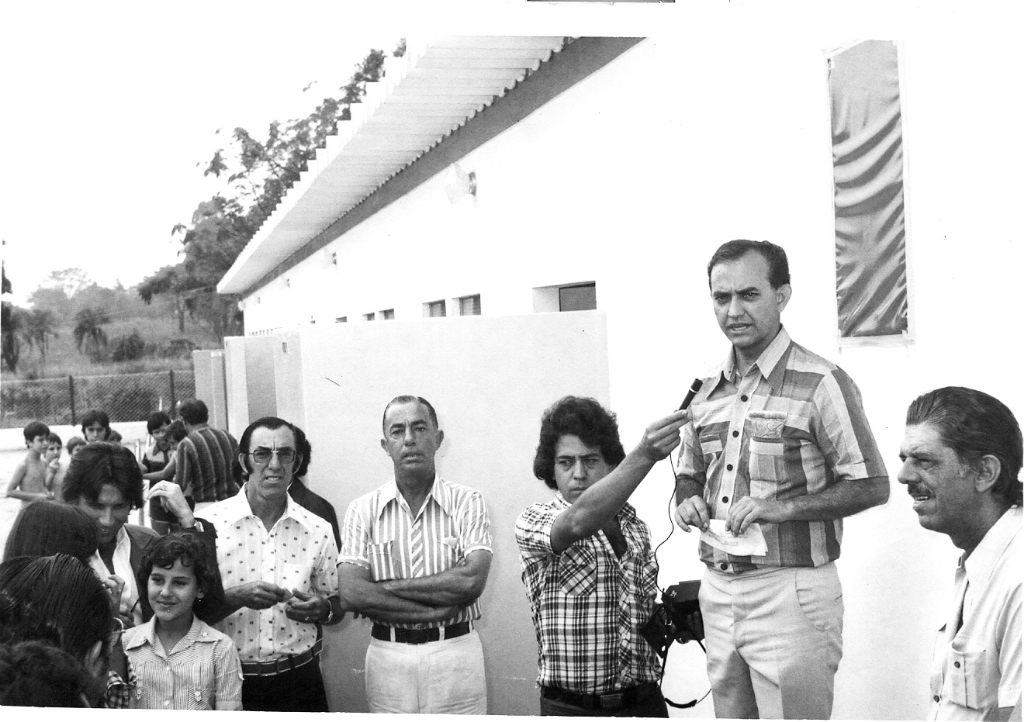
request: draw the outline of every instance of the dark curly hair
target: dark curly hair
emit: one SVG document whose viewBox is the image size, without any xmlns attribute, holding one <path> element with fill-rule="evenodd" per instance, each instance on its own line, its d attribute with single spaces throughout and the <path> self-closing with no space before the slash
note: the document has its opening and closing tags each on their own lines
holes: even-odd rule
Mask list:
<svg viewBox="0 0 1024 722">
<path fill-rule="evenodd" d="M 625 452 L 620 440 L 615 415 L 605 409 L 593 398 L 566 396 L 547 409 L 542 417 L 539 443 L 536 452 L 533 467 L 535 476 L 553 489 L 557 488 L 554 475 L 555 452 L 559 439 L 566 435 L 574 435 L 587 445 L 599 448 L 605 462 L 615 468 L 625 457 Z"/>
<path fill-rule="evenodd" d="M 25 641 L 13 644 L 0 644 L 0 706 L 45 707 L 83 707 L 88 705 L 85 695 L 88 688 L 89 678 L 83 666 L 69 654 L 50 644 L 36 641 Z"/>
<path fill-rule="evenodd" d="M 945 387 L 925 393 L 913 401 L 907 410 L 906 425 L 930 424 L 938 431 L 943 443 L 955 452 L 961 464 L 974 465 L 984 456 L 993 455 L 1000 461 L 1000 474 L 992 490 L 1008 504 L 1018 506 L 1022 505 L 1022 483 L 1018 478 L 1024 458 L 1024 445 L 1020 426 L 1010 409 L 997 399 L 983 392 L 963 387 Z"/>
<path fill-rule="evenodd" d="M 196 533 L 184 531 L 161 536 L 147 547 L 136 577 L 143 617 L 148 620 L 154 614 L 148 599 L 148 579 L 154 567 L 169 568 L 177 561 L 192 569 L 198 585 L 204 596 L 194 602 L 193 611 L 202 620 L 213 624 L 212 615 L 224 602 L 224 591 L 214 549 Z"/>
<path fill-rule="evenodd" d="M 119 444 L 107 442 L 94 442 L 84 445 L 78 453 L 73 456 L 64 477 L 63 488 L 63 500 L 74 505 L 82 498 L 91 503 L 96 503 L 104 485 L 109 484 L 117 488 L 134 509 L 143 505 L 143 478 L 139 465 L 131 451 Z"/>
</svg>

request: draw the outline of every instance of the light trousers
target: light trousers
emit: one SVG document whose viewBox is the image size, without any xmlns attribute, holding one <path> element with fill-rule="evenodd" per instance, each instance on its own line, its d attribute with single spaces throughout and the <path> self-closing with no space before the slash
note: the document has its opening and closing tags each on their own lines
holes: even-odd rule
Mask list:
<svg viewBox="0 0 1024 722">
<path fill-rule="evenodd" d="M 708 667 L 716 718 L 830 719 L 832 708 L 835 676 L 842 654 L 843 603 L 841 586 L 834 563 L 814 568 L 794 567 L 727 574 L 708 568 L 700 589 L 699 600 L 705 628 Z"/>
<path fill-rule="evenodd" d="M 414 645 L 371 639 L 366 655 L 366 695 L 369 708 L 372 713 L 486 714 L 487 710 L 487 695 L 482 646 L 476 630 L 460 637 Z"/>
</svg>

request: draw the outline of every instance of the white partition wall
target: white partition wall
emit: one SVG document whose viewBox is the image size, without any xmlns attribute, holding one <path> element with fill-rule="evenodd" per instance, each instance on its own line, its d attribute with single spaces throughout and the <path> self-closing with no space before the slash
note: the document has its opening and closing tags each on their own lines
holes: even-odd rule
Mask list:
<svg viewBox="0 0 1024 722">
<path fill-rule="evenodd" d="M 520 574 L 513 529 L 515 517 L 530 503 L 549 498 L 553 493 L 531 473 L 542 411 L 565 394 L 591 395 L 608 404 L 607 344 L 603 312 L 583 312 L 495 318 L 482 317 L 310 326 L 300 332 L 273 335 L 280 416 L 298 423 L 307 432 L 313 449 L 308 481 L 312 489 L 332 502 L 341 520 L 350 501 L 388 481 L 393 474 L 390 460 L 380 447 L 382 413 L 389 400 L 402 393 L 424 396 L 435 406 L 445 437 L 436 461 L 445 478 L 479 489 L 486 498 L 495 555 L 482 601 L 483 617 L 478 627 L 485 649 L 490 713 L 527 715 L 539 712 L 536 687 L 536 639 Z M 347 618 L 341 625 L 327 629 L 324 669 L 332 711 L 365 712 L 363 669 L 370 628 L 368 620 Z"/>
</svg>

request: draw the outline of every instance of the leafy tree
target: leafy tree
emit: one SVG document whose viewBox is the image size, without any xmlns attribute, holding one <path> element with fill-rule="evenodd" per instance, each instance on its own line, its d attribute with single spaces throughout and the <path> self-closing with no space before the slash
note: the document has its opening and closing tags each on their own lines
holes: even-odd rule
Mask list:
<svg viewBox="0 0 1024 722">
<path fill-rule="evenodd" d="M 28 301 L 34 309 L 50 311 L 56 318 L 63 319 L 71 318 L 74 312 L 74 304 L 63 287 L 41 286 L 28 296 Z"/>
<path fill-rule="evenodd" d="M 84 350 L 89 356 L 95 359 L 108 342 L 108 338 L 103 326 L 111 321 L 105 310 L 87 307 L 80 310 L 75 317 L 75 325 L 73 332 L 77 347 L 80 352 Z"/>
<path fill-rule="evenodd" d="M 8 368 L 12 372 L 16 372 L 20 356 L 21 346 L 20 333 L 22 325 L 22 310 L 15 307 L 11 304 L 4 302 L 0 307 L 0 354 Z"/>
<path fill-rule="evenodd" d="M 146 350 L 146 345 L 143 339 L 136 329 L 131 334 L 126 336 L 121 336 L 113 340 L 112 347 L 111 360 L 115 362 L 128 361 L 133 361 L 142 358 Z"/>
<path fill-rule="evenodd" d="M 66 296 L 70 298 L 87 287 L 94 284 L 86 272 L 79 268 L 67 268 L 65 269 L 51 272 L 49 276 L 42 282 L 41 287 L 55 288 L 63 290 Z"/>
<path fill-rule="evenodd" d="M 22 336 L 30 348 L 34 347 L 38 350 L 43 361 L 49 349 L 49 337 L 57 338 L 58 334 L 56 330 L 57 322 L 56 318 L 50 310 L 44 309 L 34 309 L 25 314 L 23 323 Z"/>
<path fill-rule="evenodd" d="M 193 321 L 197 317 L 211 324 L 218 337 L 241 331 L 236 297 L 216 294 L 216 285 L 260 227 L 273 212 L 285 194 L 298 180 L 319 147 L 325 146 L 327 136 L 336 132 L 338 122 L 351 118 L 350 105 L 359 101 L 365 93 L 366 83 L 381 80 L 385 56 L 382 50 L 372 50 L 357 67 L 348 84 L 341 88 L 339 97 L 327 97 L 305 118 L 271 122 L 264 141 L 240 126 L 231 132 L 228 147 L 217 150 L 204 169 L 204 175 L 227 176 L 227 189 L 198 205 L 189 226 L 177 224 L 171 232 L 182 242 L 182 260 L 178 265 L 163 267 L 136 287 L 140 296 L 148 305 L 157 294 L 174 295 L 180 333 L 184 331 L 184 317 L 186 310 Z M 396 56 L 406 52 L 403 40 L 396 50 Z"/>
</svg>

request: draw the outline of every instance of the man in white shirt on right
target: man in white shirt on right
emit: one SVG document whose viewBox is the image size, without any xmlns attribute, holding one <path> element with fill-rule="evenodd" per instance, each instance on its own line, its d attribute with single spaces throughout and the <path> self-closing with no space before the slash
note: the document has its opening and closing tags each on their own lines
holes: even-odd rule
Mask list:
<svg viewBox="0 0 1024 722">
<path fill-rule="evenodd" d="M 905 435 L 899 456 L 903 462 L 898 477 L 914 500 L 913 506 L 922 527 L 945 534 L 964 552 L 956 569 L 953 605 L 936 645 L 931 676 L 931 706 L 928 719 L 991 720 L 1021 719 L 1022 629 L 1022 577 L 1024 546 L 1021 530 L 1022 483 L 1018 478 L 1024 456 L 1021 429 L 1012 412 L 993 396 L 971 389 L 949 386 L 923 394 L 908 407 Z"/>
</svg>

